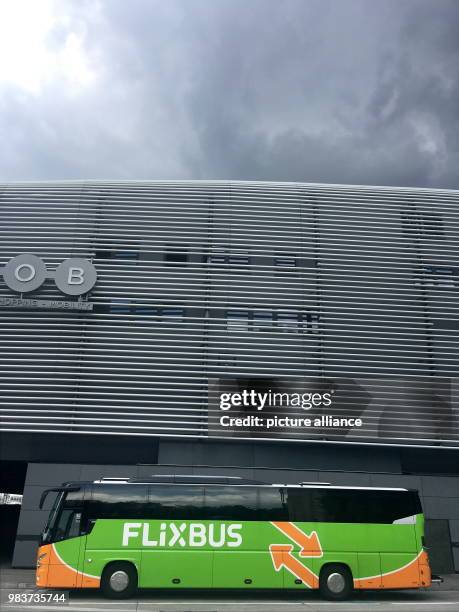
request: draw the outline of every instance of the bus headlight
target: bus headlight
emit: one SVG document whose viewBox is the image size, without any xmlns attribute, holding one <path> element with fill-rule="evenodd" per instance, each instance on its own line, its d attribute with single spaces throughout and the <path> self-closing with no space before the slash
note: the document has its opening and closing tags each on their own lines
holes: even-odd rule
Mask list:
<svg viewBox="0 0 459 612">
<path fill-rule="evenodd" d="M 47 553 L 43 553 L 39 555 L 37 559 L 37 568 L 41 567 L 41 565 L 40 561 L 46 557 L 47 555 Z"/>
</svg>

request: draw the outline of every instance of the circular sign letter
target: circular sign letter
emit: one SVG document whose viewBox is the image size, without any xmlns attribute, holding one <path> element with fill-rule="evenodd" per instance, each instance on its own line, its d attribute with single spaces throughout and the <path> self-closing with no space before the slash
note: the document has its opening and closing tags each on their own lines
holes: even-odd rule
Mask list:
<svg viewBox="0 0 459 612">
<path fill-rule="evenodd" d="M 55 282 L 59 290 L 63 293 L 74 296 L 81 295 L 92 289 L 96 282 L 97 278 L 97 273 L 93 264 L 87 260 L 79 258 L 72 258 L 66 260 L 59 265 L 55 273 Z"/>
<path fill-rule="evenodd" d="M 22 254 L 12 259 L 5 265 L 3 273 L 4 281 L 7 286 L 15 292 L 24 293 L 33 291 L 40 287 L 45 281 L 47 274 L 46 267 L 43 261 L 38 257 L 32 254 Z"/>
</svg>

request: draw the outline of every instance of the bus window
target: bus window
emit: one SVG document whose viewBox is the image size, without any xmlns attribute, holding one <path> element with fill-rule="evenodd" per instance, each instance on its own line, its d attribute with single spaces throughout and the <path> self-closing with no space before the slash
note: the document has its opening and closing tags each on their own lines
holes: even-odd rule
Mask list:
<svg viewBox="0 0 459 612">
<path fill-rule="evenodd" d="M 313 493 L 313 513 L 317 522 L 392 524 L 396 520 L 406 518 L 422 512 L 418 496 L 414 491 L 394 491 L 355 489 L 316 489 Z"/>
<path fill-rule="evenodd" d="M 269 488 L 261 487 L 259 490 L 257 520 L 262 521 L 288 521 L 289 519 L 286 500 L 284 502 L 286 490 L 275 487 Z"/>
<path fill-rule="evenodd" d="M 225 520 L 252 521 L 257 520 L 257 488 L 249 486 L 214 485 L 205 488 L 204 518 L 210 520 Z"/>
<path fill-rule="evenodd" d="M 368 516 L 368 521 L 374 523 L 383 523 L 390 524 L 396 521 L 422 513 L 422 510 L 418 494 L 413 491 L 371 491 L 367 493 Z"/>
<path fill-rule="evenodd" d="M 80 532 L 83 504 L 83 500 L 84 494 L 82 489 L 78 491 L 70 491 L 64 494 L 63 503 L 60 503 L 59 508 L 57 512 L 55 521 L 48 533 L 48 540 L 55 542 L 79 536 Z M 60 501 L 63 501 L 61 496 Z"/>
<path fill-rule="evenodd" d="M 76 537 L 80 535 L 81 515 L 81 511 L 65 508 L 62 511 L 55 527 L 53 540 L 57 542 L 66 539 Z"/>
<path fill-rule="evenodd" d="M 149 488 L 149 504 L 144 510 L 144 518 L 155 519 L 165 519 L 169 520 L 186 519 L 191 520 L 198 519 L 202 519 L 204 498 L 204 491 L 203 487 L 192 485 L 187 485 L 176 484 L 172 485 L 154 485 Z"/>
<path fill-rule="evenodd" d="M 86 510 L 88 519 L 113 519 L 124 518 L 122 519 L 146 518 L 145 514 L 147 498 L 147 486 L 122 484 L 124 485 L 109 484 L 102 486 L 97 486 L 93 487 L 90 499 L 87 503 Z"/>
<path fill-rule="evenodd" d="M 315 520 L 319 522 L 354 523 L 364 523 L 368 522 L 368 515 L 367 511 L 368 501 L 368 493 L 366 490 L 336 489 L 316 489 L 314 492 L 314 502 L 313 500 Z"/>
<path fill-rule="evenodd" d="M 313 490 L 307 488 L 301 489 L 289 488 L 287 491 L 288 498 L 287 500 L 289 521 L 306 522 L 311 522 L 315 520 L 315 516 L 313 512 Z"/>
</svg>

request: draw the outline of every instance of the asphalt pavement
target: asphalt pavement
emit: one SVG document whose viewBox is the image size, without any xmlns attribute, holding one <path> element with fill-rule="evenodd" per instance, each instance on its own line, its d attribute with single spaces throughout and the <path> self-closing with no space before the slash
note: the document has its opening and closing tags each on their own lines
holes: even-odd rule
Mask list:
<svg viewBox="0 0 459 612">
<path fill-rule="evenodd" d="M 42 592 L 34 587 L 34 570 L 23 570 L 0 567 L 0 583 L 1 611 L 13 610 L 20 612 L 36 609 L 45 612 L 231 612 L 254 612 L 311 612 L 338 612 L 366 611 L 389 612 L 404 611 L 408 612 L 459 611 L 459 574 L 445 576 L 444 584 L 436 584 L 427 590 L 383 591 L 368 591 L 356 592 L 350 601 L 333 603 L 322 600 L 317 591 L 295 591 L 291 592 L 269 591 L 182 591 L 150 590 L 140 591 L 136 597 L 127 601 L 113 601 L 105 599 L 98 591 L 73 591 L 66 593 L 66 601 L 51 604 L 41 603 L 8 603 L 8 595 L 15 593 L 27 593 L 31 595 Z"/>
</svg>

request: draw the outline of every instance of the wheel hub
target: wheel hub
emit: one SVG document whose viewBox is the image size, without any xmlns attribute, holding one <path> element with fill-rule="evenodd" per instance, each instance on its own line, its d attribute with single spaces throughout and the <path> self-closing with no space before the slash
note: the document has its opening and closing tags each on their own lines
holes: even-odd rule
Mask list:
<svg viewBox="0 0 459 612">
<path fill-rule="evenodd" d="M 341 574 L 337 572 L 333 572 L 328 576 L 327 581 L 327 585 L 330 591 L 334 593 L 340 593 L 345 587 L 345 579 Z"/>
<path fill-rule="evenodd" d="M 118 570 L 111 575 L 109 580 L 111 588 L 116 592 L 120 592 L 126 589 L 129 583 L 129 578 L 128 574 L 124 571 Z"/>
</svg>

